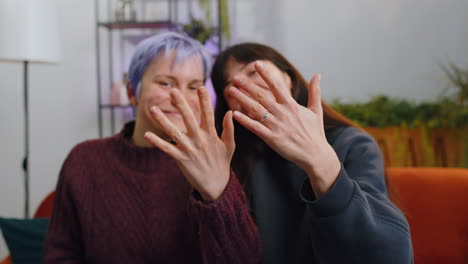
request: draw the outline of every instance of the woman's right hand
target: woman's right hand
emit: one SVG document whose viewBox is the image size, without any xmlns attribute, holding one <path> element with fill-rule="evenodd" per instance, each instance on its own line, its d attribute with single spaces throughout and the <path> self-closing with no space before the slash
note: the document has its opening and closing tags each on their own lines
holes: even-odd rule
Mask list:
<svg viewBox="0 0 468 264">
<path fill-rule="evenodd" d="M 211 202 L 217 200 L 221 195 L 229 182 L 230 174 L 230 164 L 235 149 L 234 132 L 234 127 L 232 117 L 232 111 L 227 112 L 223 121 L 223 132 L 221 138 L 219 138 L 215 129 L 213 108 L 207 91 L 205 87 L 200 87 L 197 92 L 201 110 L 201 123 L 199 124 L 193 112 L 180 91 L 176 89 L 171 90 L 170 94 L 175 105 L 181 114 L 187 130 L 187 134 L 183 133 L 162 113 L 158 107 L 154 106 L 150 109 L 153 117 L 158 124 L 177 144 L 173 145 L 151 132 L 145 132 L 145 139 L 153 145 L 166 153 L 176 160 L 179 167 L 189 182 L 200 194 L 205 202 Z"/>
</svg>

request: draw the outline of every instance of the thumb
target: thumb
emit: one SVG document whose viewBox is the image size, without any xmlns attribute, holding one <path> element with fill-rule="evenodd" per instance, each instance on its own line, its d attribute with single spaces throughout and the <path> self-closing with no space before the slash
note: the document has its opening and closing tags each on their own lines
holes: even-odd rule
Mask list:
<svg viewBox="0 0 468 264">
<path fill-rule="evenodd" d="M 234 130 L 233 117 L 233 113 L 230 109 L 225 115 L 223 121 L 223 133 L 222 131 L 221 139 L 227 148 L 229 152 L 231 158 L 233 154 L 235 149 Z"/>
<path fill-rule="evenodd" d="M 308 85 L 308 108 L 317 113 L 317 114 L 321 114 L 323 112 L 322 108 L 321 99 L 321 89 L 320 84 L 321 78 L 321 74 L 317 74 L 312 77 L 312 78 Z"/>
</svg>

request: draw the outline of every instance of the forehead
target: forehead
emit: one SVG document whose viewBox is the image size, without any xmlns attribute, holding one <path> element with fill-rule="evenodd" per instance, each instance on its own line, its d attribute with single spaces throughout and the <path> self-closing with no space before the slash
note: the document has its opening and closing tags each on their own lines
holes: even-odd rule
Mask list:
<svg viewBox="0 0 468 264">
<path fill-rule="evenodd" d="M 197 76 L 195 77 L 203 79 L 204 75 L 204 70 L 201 58 L 196 54 L 181 59 L 177 58 L 177 51 L 170 51 L 168 52 L 164 52 L 154 57 L 150 64 L 148 66 L 147 72 L 178 75 L 182 75 Z"/>
<path fill-rule="evenodd" d="M 225 69 L 226 77 L 229 79 L 233 75 L 239 72 L 244 68 L 247 63 L 238 61 L 232 57 L 230 57 L 226 62 Z"/>
<path fill-rule="evenodd" d="M 262 61 L 263 65 L 274 66 L 274 64 L 270 61 L 265 59 L 261 59 L 248 62 L 241 62 L 237 60 L 232 57 L 231 57 L 226 61 L 225 68 L 225 77 L 226 83 L 229 83 L 234 76 L 238 73 L 240 73 L 252 70 L 254 67 L 254 62 L 258 61 Z M 275 65 L 274 69 L 278 69 Z"/>
</svg>

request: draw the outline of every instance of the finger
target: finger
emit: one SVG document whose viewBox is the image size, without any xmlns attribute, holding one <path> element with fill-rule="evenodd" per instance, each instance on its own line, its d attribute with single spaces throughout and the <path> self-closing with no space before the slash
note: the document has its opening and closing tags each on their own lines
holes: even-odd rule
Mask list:
<svg viewBox="0 0 468 264">
<path fill-rule="evenodd" d="M 251 118 L 256 120 L 260 120 L 264 115 L 267 111 L 264 106 L 261 105 L 261 104 L 254 100 L 245 93 L 238 89 L 237 87 L 231 86 L 228 91 L 229 95 L 235 100 L 239 102 L 243 108 L 247 110 L 247 115 Z"/>
<path fill-rule="evenodd" d="M 227 148 L 232 158 L 235 148 L 234 130 L 233 117 L 233 113 L 230 109 L 225 115 L 223 121 L 223 131 L 221 136 L 221 140 L 223 141 Z"/>
<path fill-rule="evenodd" d="M 254 120 L 250 118 L 246 115 L 238 111 L 234 111 L 233 114 L 233 118 L 243 126 L 261 138 L 264 139 L 271 137 L 272 133 L 272 131 L 267 127 L 262 125 L 261 123 Z"/>
<path fill-rule="evenodd" d="M 180 131 L 178 127 L 172 123 L 158 107 L 154 106 L 153 105 L 150 110 L 153 117 L 158 124 L 168 136 L 178 143 L 178 144 L 187 145 L 187 140 Z"/>
<path fill-rule="evenodd" d="M 251 97 L 257 101 L 263 106 L 270 112 L 276 115 L 281 112 L 278 106 L 279 106 L 274 95 L 263 88 L 259 86 L 253 82 L 245 78 L 240 76 L 236 76 L 233 81 L 236 86 L 244 91 Z"/>
<path fill-rule="evenodd" d="M 145 140 L 146 140 L 151 144 L 167 154 L 176 160 L 181 160 L 183 155 L 183 153 L 175 146 L 168 142 L 151 132 L 146 132 L 144 135 Z"/>
<path fill-rule="evenodd" d="M 284 87 L 281 87 L 282 83 L 282 81 L 277 77 L 279 76 L 274 76 L 269 72 L 267 67 L 264 63 L 257 61 L 256 61 L 254 65 L 256 70 L 264 81 L 265 81 L 272 91 L 276 98 L 277 102 L 282 103 L 287 102 L 292 97 L 286 92 L 290 90 L 288 89 L 284 89 Z"/>
<path fill-rule="evenodd" d="M 308 86 L 309 91 L 308 92 L 308 108 L 317 113 L 321 115 L 323 111 L 321 101 L 321 89 L 320 84 L 321 78 L 321 74 L 315 74 L 309 83 Z"/>
<path fill-rule="evenodd" d="M 212 106 L 208 91 L 207 91 L 206 87 L 200 87 L 197 92 L 198 92 L 199 102 L 200 102 L 201 116 L 201 122 L 200 127 L 208 131 L 209 130 L 212 132 L 216 132 L 214 119 L 214 115 L 213 106 Z"/>
<path fill-rule="evenodd" d="M 189 134 L 195 137 L 198 137 L 199 133 L 199 125 L 197 119 L 194 114 L 192 110 L 185 99 L 185 98 L 180 91 L 176 89 L 172 89 L 170 92 L 171 97 L 176 107 L 179 111 L 182 116 L 185 125 Z"/>
</svg>

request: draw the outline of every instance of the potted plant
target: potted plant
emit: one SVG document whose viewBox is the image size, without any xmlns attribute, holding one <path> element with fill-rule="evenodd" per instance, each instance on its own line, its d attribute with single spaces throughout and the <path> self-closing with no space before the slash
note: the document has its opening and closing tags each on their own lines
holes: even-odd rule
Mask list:
<svg viewBox="0 0 468 264">
<path fill-rule="evenodd" d="M 230 26 L 228 4 L 227 0 L 219 0 L 220 10 L 221 24 L 220 28 L 213 26 L 211 21 L 212 15 L 211 9 L 212 7 L 212 0 L 199 0 L 199 6 L 203 9 L 204 13 L 204 19 L 196 19 L 193 14 L 193 7 L 190 0 L 189 5 L 189 11 L 190 23 L 183 25 L 183 31 L 187 33 L 190 36 L 198 40 L 202 43 L 206 43 L 209 39 L 216 35 L 220 31 L 222 37 L 230 41 L 231 34 L 230 30 Z"/>
<path fill-rule="evenodd" d="M 466 139 L 468 132 L 468 109 L 464 103 L 459 103 L 458 99 L 454 100 L 454 97 L 443 97 L 433 102 L 414 103 L 407 100 L 392 98 L 383 95 L 372 98 L 369 102 L 344 104 L 336 100 L 331 104 L 334 108 L 356 122 L 373 136 L 381 148 L 387 166 L 427 166 L 468 167 L 468 143 Z"/>
<path fill-rule="evenodd" d="M 448 86 L 445 92 L 448 92 L 449 89 L 454 88 L 458 91 L 453 95 L 452 95 L 457 103 L 464 104 L 466 105 L 468 101 L 468 69 L 463 69 L 459 67 L 455 64 L 449 60 L 448 65 L 441 65 L 442 70 L 444 71 L 448 80 Z"/>
</svg>

